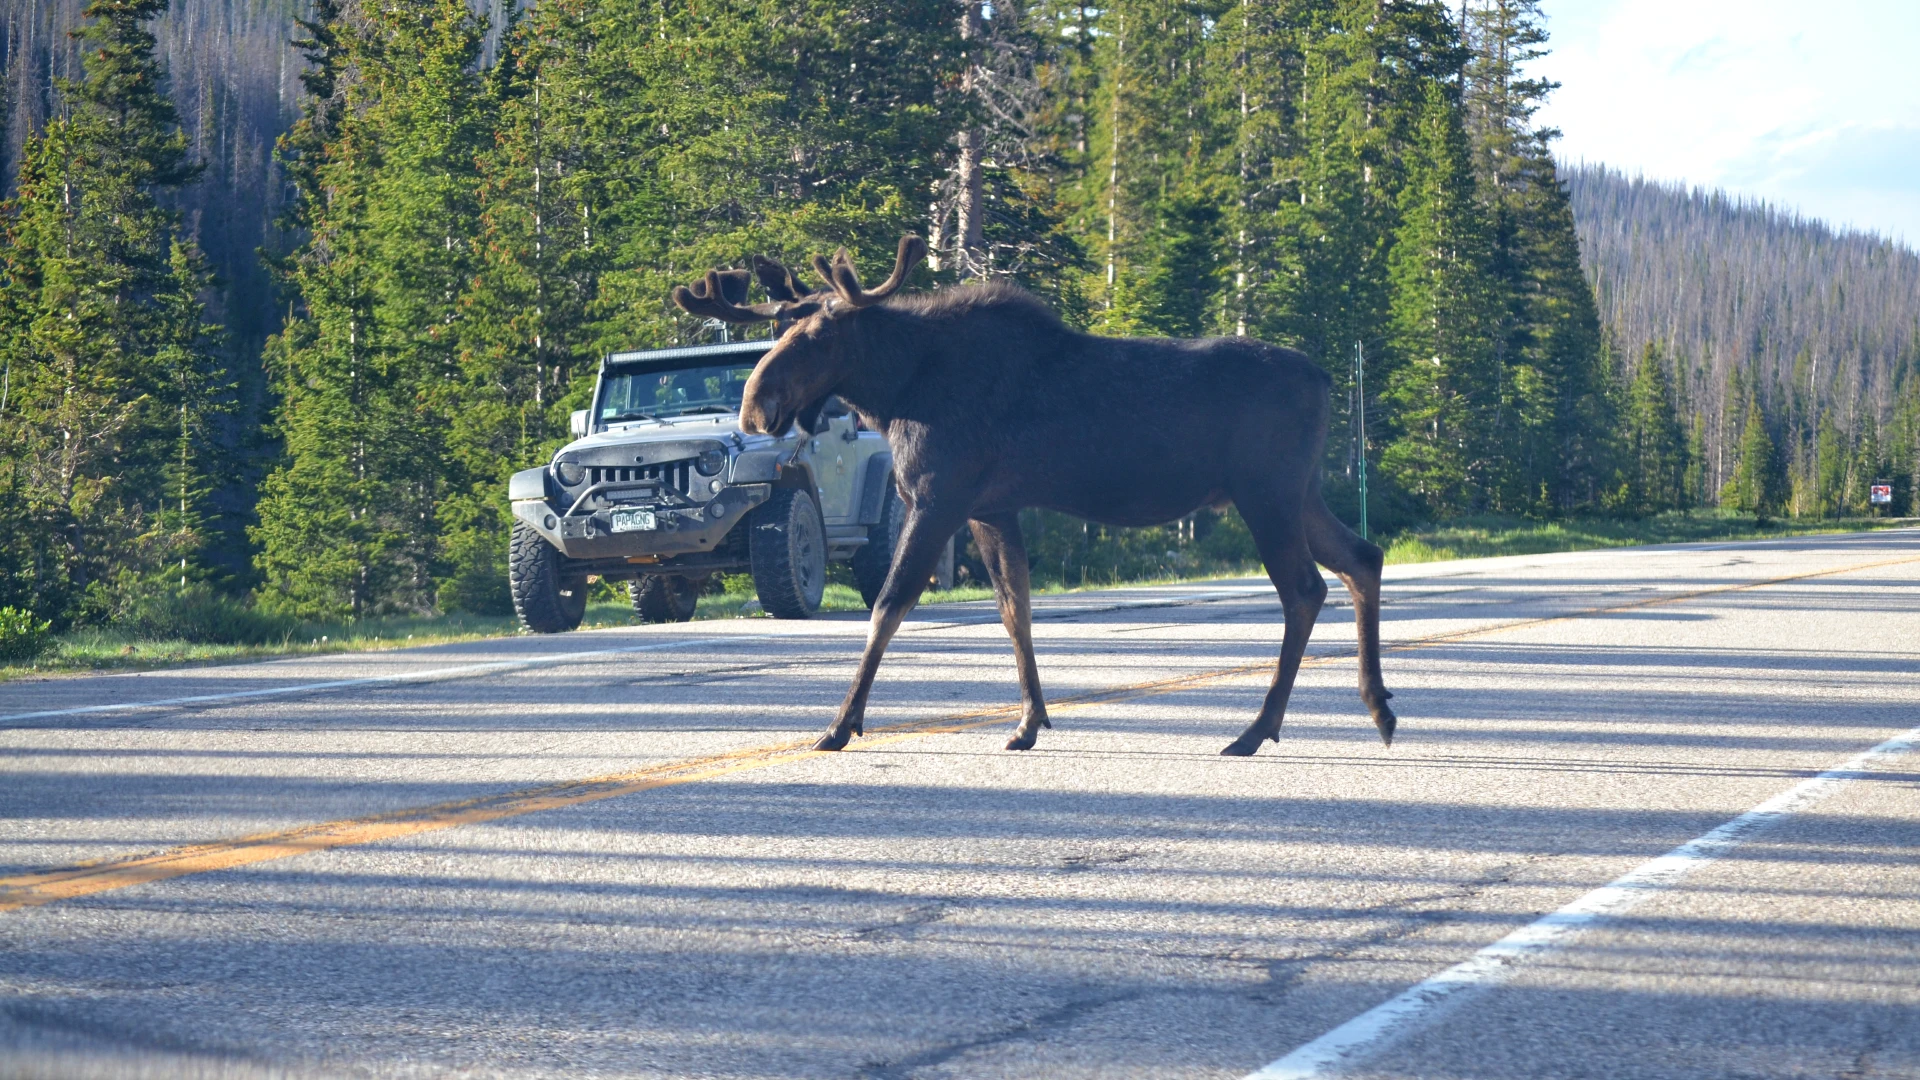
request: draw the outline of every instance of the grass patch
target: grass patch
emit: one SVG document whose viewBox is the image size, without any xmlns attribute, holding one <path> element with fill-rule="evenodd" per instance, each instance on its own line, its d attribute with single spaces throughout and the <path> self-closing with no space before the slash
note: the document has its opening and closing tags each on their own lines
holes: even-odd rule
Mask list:
<svg viewBox="0 0 1920 1080">
<path fill-rule="evenodd" d="M 1411 563 L 1676 543 L 1745 540 L 1852 532 L 1908 525 L 1912 522 L 1882 518 L 1838 519 L 1801 521 L 1774 519 L 1762 524 L 1751 516 L 1716 510 L 1698 510 L 1668 513 L 1636 520 L 1594 518 L 1557 522 L 1538 522 L 1496 517 L 1468 518 L 1393 536 L 1386 546 L 1387 563 Z"/>
<path fill-rule="evenodd" d="M 71 631 L 57 636 L 54 646 L 32 662 L 0 667 L 0 682 L 28 676 L 80 672 L 131 670 L 370 650 L 481 639 L 514 633 L 518 626 L 512 618 L 449 614 L 436 616 L 398 616 L 337 623 L 303 624 L 278 640 L 247 644 L 219 644 L 195 642 L 177 638 L 157 638 L 118 628 L 91 628 Z"/>
<path fill-rule="evenodd" d="M 126 671 L 375 650 L 496 638 L 519 633 L 517 621 L 511 616 L 498 617 L 453 613 L 435 616 L 397 616 L 341 622 L 303 624 L 276 640 L 247 644 L 200 643 L 177 637 L 159 637 L 120 627 L 78 629 L 56 637 L 51 646 L 31 661 L 0 665 L 0 683 L 26 677 L 108 671 Z M 744 574 L 730 591 L 701 597 L 695 621 L 763 616 Z M 581 628 L 596 629 L 640 624 L 622 591 L 605 590 L 589 605 Z M 830 583 L 823 598 L 823 612 L 863 612 L 867 610 L 856 588 Z M 924 595 L 923 605 L 991 599 L 992 591 L 983 587 L 964 587 Z"/>
</svg>

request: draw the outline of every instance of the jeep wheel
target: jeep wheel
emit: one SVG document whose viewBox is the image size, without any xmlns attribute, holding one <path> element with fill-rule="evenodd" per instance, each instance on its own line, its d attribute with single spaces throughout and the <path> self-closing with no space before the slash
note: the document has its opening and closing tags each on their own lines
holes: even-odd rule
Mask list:
<svg viewBox="0 0 1920 1080">
<path fill-rule="evenodd" d="M 751 575 L 763 610 L 777 618 L 806 618 L 818 610 L 825 586 L 825 537 L 820 515 L 812 498 L 804 491 L 784 487 L 754 511 L 748 523 Z"/>
<path fill-rule="evenodd" d="M 869 527 L 869 542 L 860 548 L 850 561 L 850 567 L 864 602 L 870 610 L 876 602 L 891 566 L 894 551 L 904 530 L 905 507 L 895 491 L 889 489 L 885 495 L 886 503 L 881 523 Z M 929 581 L 928 588 L 936 592 L 953 589 L 956 570 L 956 542 L 951 538 Z"/>
<path fill-rule="evenodd" d="M 630 582 L 629 591 L 633 609 L 644 623 L 672 623 L 689 621 L 695 613 L 700 589 L 699 584 L 684 576 L 645 574 Z"/>
<path fill-rule="evenodd" d="M 514 609 L 523 627 L 533 633 L 555 633 L 569 631 L 578 627 L 584 616 L 588 590 L 585 575 L 566 575 L 564 557 L 534 529 L 517 520 L 512 528 L 509 552 L 509 581 Z"/>
<path fill-rule="evenodd" d="M 849 564 L 856 584 L 866 605 L 871 609 L 876 602 L 890 569 L 894 550 L 904 526 L 906 508 L 890 484 L 885 494 L 880 522 L 868 528 L 868 543 L 858 549 Z"/>
<path fill-rule="evenodd" d="M 937 564 L 929 582 L 929 589 L 933 591 L 948 591 L 954 588 L 956 575 L 956 551 L 958 540 L 957 535 L 948 539 L 941 558 Z"/>
</svg>

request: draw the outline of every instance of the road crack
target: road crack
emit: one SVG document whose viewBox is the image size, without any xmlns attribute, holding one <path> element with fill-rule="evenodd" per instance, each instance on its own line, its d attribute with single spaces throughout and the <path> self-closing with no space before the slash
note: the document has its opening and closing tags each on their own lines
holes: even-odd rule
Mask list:
<svg viewBox="0 0 1920 1080">
<path fill-rule="evenodd" d="M 866 1062 L 861 1065 L 859 1075 L 864 1080 L 909 1080 L 917 1070 L 943 1065 L 973 1051 L 1017 1041 L 1037 1032 L 1073 1023 L 1085 1015 L 1113 1005 L 1129 1002 L 1154 993 L 1166 992 L 1160 988 L 1136 988 L 1124 991 L 1076 999 L 993 1032 L 943 1043 L 911 1056 L 892 1062 Z"/>
<path fill-rule="evenodd" d="M 1517 873 L 1554 854 L 1537 854 L 1492 868 L 1478 877 L 1441 890 L 1392 901 L 1345 916 L 1360 919 L 1386 918 L 1386 924 L 1375 930 L 1329 948 L 1307 954 L 1264 959 L 1236 952 L 1219 958 L 1244 963 L 1265 964 L 1268 981 L 1247 993 L 1248 999 L 1263 1004 L 1276 1004 L 1298 986 L 1314 965 L 1351 961 L 1367 951 L 1408 938 L 1424 930 L 1457 920 L 1462 914 L 1458 905 L 1511 881 Z"/>
<path fill-rule="evenodd" d="M 942 920 L 962 906 L 949 901 L 943 900 L 910 908 L 899 917 L 888 922 L 855 930 L 848 936 L 851 940 L 870 943 L 903 940 L 911 937 L 922 927 Z"/>
</svg>

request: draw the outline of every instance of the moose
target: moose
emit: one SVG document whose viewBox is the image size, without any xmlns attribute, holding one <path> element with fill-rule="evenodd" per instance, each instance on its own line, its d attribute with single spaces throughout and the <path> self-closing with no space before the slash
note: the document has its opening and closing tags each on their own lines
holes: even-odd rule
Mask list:
<svg viewBox="0 0 1920 1080">
<path fill-rule="evenodd" d="M 1351 595 L 1357 624 L 1360 694 L 1383 741 L 1390 744 L 1396 724 L 1379 666 L 1378 621 L 1382 550 L 1353 533 L 1328 510 L 1320 494 L 1320 464 L 1329 422 L 1329 377 L 1303 354 L 1247 338 L 1186 340 L 1100 337 L 1073 330 L 1038 299 L 1012 285 L 992 283 L 919 294 L 897 294 L 926 247 L 912 235 L 901 238 L 892 274 L 875 289 L 865 290 L 846 251 L 812 262 L 827 286 L 806 294 L 785 267 L 757 258 L 754 270 L 773 299 L 744 306 L 745 271 L 710 271 L 702 281 L 673 290 L 673 302 L 691 314 L 737 323 L 774 321 L 782 332 L 745 385 L 740 426 L 750 432 L 782 434 L 797 422 L 810 431 L 826 399 L 835 394 L 889 441 L 906 521 L 876 603 L 856 679 L 816 749 L 839 750 L 863 730 L 865 706 L 883 653 L 902 620 L 919 598 L 949 536 L 969 526 L 1016 654 L 1023 715 L 1006 748 L 1030 750 L 1049 723 L 1032 645 L 1029 567 L 1017 515 L 1024 508 L 1049 508 L 1117 527 L 1157 524 L 1231 501 L 1247 524 L 1284 611 L 1284 635 L 1275 676 L 1256 720 L 1221 753 L 1248 756 L 1278 734 L 1305 647 L 1327 591 L 1316 562 L 1338 574 Z"/>
</svg>

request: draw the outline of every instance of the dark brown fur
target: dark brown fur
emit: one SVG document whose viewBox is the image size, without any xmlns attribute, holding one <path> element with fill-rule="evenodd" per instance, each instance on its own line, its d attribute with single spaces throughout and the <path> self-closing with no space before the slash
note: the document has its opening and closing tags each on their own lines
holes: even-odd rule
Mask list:
<svg viewBox="0 0 1920 1080">
<path fill-rule="evenodd" d="M 1029 749 L 1048 722 L 1031 645 L 1028 564 L 1017 519 L 1020 509 L 1039 506 L 1122 527 L 1158 524 L 1230 499 L 1248 524 L 1284 608 L 1285 632 L 1277 673 L 1257 720 L 1222 753 L 1246 756 L 1278 732 L 1299 663 L 1326 591 L 1315 560 L 1341 576 L 1354 600 L 1360 648 L 1360 692 L 1383 739 L 1390 742 L 1396 721 L 1380 676 L 1377 630 L 1381 550 L 1352 533 L 1327 510 L 1319 494 L 1319 470 L 1328 422 L 1329 377 L 1299 352 L 1243 338 L 1192 340 L 1102 338 L 1074 331 L 1036 299 L 1012 286 L 989 284 L 912 297 L 861 292 L 834 267 L 837 298 L 798 319 L 760 362 L 746 389 L 742 426 L 779 433 L 828 394 L 837 394 L 888 439 L 908 520 L 873 613 L 867 647 L 848 697 L 817 747 L 836 750 L 863 729 L 864 708 L 880 658 L 904 615 L 916 603 L 949 535 L 969 524 L 1016 652 L 1025 714 L 1007 747 Z"/>
</svg>

